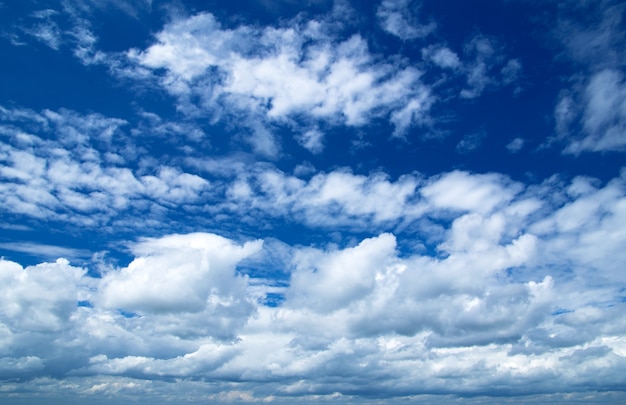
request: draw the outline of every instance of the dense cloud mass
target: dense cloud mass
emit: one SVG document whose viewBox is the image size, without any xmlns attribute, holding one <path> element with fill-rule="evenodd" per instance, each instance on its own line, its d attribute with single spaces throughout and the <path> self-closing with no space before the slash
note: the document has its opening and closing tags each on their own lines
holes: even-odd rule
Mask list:
<svg viewBox="0 0 626 405">
<path fill-rule="evenodd" d="M 7 95 L 0 98 L 0 400 L 9 404 L 150 402 L 273 403 L 405 403 L 509 403 L 522 399 L 528 403 L 616 403 L 626 401 L 626 170 L 622 161 L 626 140 L 625 6 L 615 1 L 549 3 L 491 1 L 475 13 L 499 12 L 512 31 L 522 24 L 535 23 L 531 33 L 503 31 L 476 15 L 466 25 L 431 1 L 383 0 L 367 6 L 344 1 L 314 1 L 295 9 L 292 2 L 252 2 L 242 10 L 164 1 L 70 0 L 18 6 L 0 3 L 11 18 L 0 31 L 0 46 L 21 68 L 1 63 Z"/>
<path fill-rule="evenodd" d="M 264 249 L 259 241 L 240 244 L 213 234 L 197 233 L 144 240 L 131 247 L 136 257 L 125 267 L 109 268 L 96 278 L 63 259 L 25 268 L 9 260 L 1 261 L 2 288 L 3 376 L 69 375 L 130 377 L 134 379 L 197 378 L 244 381 L 245 391 L 261 397 L 267 395 L 268 384 L 277 395 L 304 395 L 336 391 L 352 395 L 412 395 L 445 391 L 476 395 L 498 384 L 502 393 L 528 394 L 528 381 L 543 380 L 533 391 L 584 389 L 590 383 L 601 389 L 616 389 L 626 365 L 623 258 L 626 178 L 620 176 L 601 188 L 595 188 L 584 178 L 564 185 L 564 203 L 552 207 L 539 190 L 529 190 L 502 177 L 453 172 L 425 183 L 418 192 L 426 196 L 422 215 L 436 217 L 445 212 L 450 224 L 433 233 L 445 235 L 436 248 L 437 256 L 417 253 L 400 255 L 395 235 L 386 232 L 345 248 L 291 247 L 287 260 L 291 275 L 289 285 L 272 290 L 237 272 L 239 264 Z M 467 205 L 452 204 L 448 183 L 477 190 Z M 285 302 L 276 307 L 262 305 L 269 291 L 283 293 Z M 364 383 L 343 381 L 346 375 L 359 376 Z M 261 381 L 264 389 L 254 388 Z"/>
</svg>

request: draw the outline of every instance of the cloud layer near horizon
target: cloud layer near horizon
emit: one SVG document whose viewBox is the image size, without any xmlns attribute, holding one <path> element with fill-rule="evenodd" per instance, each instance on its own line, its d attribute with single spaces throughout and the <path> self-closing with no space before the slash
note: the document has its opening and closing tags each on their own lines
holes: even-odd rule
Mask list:
<svg viewBox="0 0 626 405">
<path fill-rule="evenodd" d="M 260 241 L 241 244 L 209 233 L 176 234 L 142 241 L 131 247 L 135 257 L 125 268 L 103 268 L 98 278 L 62 259 L 24 268 L 10 261 L 0 260 L 4 377 L 19 375 L 27 380 L 38 376 L 111 376 L 138 379 L 202 378 L 224 381 L 213 389 L 229 391 L 232 382 L 253 396 L 321 394 L 338 391 L 344 394 L 398 396 L 445 392 L 461 394 L 494 393 L 532 394 L 553 390 L 613 390 L 622 383 L 619 370 L 626 368 L 626 350 L 622 262 L 626 235 L 619 225 L 626 219 L 625 179 L 620 176 L 599 189 L 583 177 L 563 186 L 562 203 L 553 206 L 540 191 L 518 185 L 503 186 L 500 177 L 453 172 L 426 183 L 421 190 L 428 202 L 430 216 L 446 220 L 434 234 L 445 235 L 436 245 L 436 257 L 417 251 L 400 254 L 395 235 L 386 232 L 348 247 L 313 248 L 291 245 L 282 258 L 290 270 L 289 285 L 271 286 L 237 270 L 239 265 L 271 265 Z M 460 206 L 450 192 L 471 185 L 473 190 L 486 189 Z M 264 306 L 268 293 L 285 296 L 281 306 Z"/>
</svg>

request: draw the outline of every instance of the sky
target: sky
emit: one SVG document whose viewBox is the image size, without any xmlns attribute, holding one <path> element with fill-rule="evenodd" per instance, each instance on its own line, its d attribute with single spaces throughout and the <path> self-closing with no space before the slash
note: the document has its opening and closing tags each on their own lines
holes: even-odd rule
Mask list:
<svg viewBox="0 0 626 405">
<path fill-rule="evenodd" d="M 361 404 L 626 403 L 626 3 L 609 0 L 362 1 L 346 0 L 206 0 L 0 0 L 0 292 L 0 401 L 4 404 L 338 403 Z"/>
</svg>

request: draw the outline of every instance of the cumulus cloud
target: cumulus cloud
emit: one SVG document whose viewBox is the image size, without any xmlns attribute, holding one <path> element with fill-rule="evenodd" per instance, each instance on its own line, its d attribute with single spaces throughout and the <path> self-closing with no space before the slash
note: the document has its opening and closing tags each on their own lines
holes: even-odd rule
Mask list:
<svg viewBox="0 0 626 405">
<path fill-rule="evenodd" d="M 225 29 L 212 14 L 201 13 L 190 17 L 174 20 L 156 35 L 157 42 L 144 50 L 133 49 L 128 52 L 128 59 L 138 66 L 154 70 L 162 86 L 179 99 L 179 107 L 190 114 L 219 115 L 226 113 L 226 109 L 234 109 L 246 115 L 249 128 L 264 122 L 283 123 L 295 116 L 304 116 L 313 121 L 322 120 L 352 126 L 361 126 L 375 118 L 395 114 L 391 120 L 399 133 L 404 133 L 410 125 L 417 123 L 430 107 L 428 87 L 420 81 L 421 73 L 412 67 L 384 62 L 371 53 L 364 38 L 357 34 L 341 40 L 331 39 L 332 24 L 323 19 L 292 24 L 289 28 L 269 27 L 262 29 L 244 25 Z M 259 134 L 254 134 L 251 140 L 255 141 Z M 159 69 L 164 69 L 164 74 L 158 74 Z M 198 97 L 200 102 L 191 102 Z M 303 133 L 312 133 L 305 129 Z"/>
<path fill-rule="evenodd" d="M 124 210 L 146 210 L 157 207 L 151 201 L 156 201 L 158 206 L 165 207 L 175 204 L 195 202 L 208 187 L 208 182 L 199 176 L 183 172 L 178 168 L 155 164 L 145 173 L 135 172 L 127 167 L 120 167 L 116 163 L 125 162 L 124 155 L 137 160 L 136 149 L 130 150 L 117 137 L 124 139 L 121 127 L 128 123 L 124 120 L 108 118 L 98 114 L 81 115 L 69 110 L 35 112 L 31 110 L 2 108 L 0 112 L 3 123 L 0 129 L 6 142 L 0 143 L 0 159 L 3 163 L 0 174 L 4 182 L 0 185 L 0 198 L 5 212 L 41 219 L 67 221 L 85 225 L 106 224 Z M 18 128 L 22 125 L 30 126 L 32 133 L 27 133 Z"/>
<path fill-rule="evenodd" d="M 99 299 L 105 307 L 122 309 L 131 312 L 163 313 L 197 312 L 203 310 L 209 305 L 213 305 L 211 312 L 218 314 L 221 306 L 226 307 L 240 305 L 239 300 L 244 286 L 243 281 L 233 278 L 234 266 L 237 262 L 259 250 L 259 243 L 249 243 L 242 247 L 236 246 L 229 240 L 214 235 L 194 234 L 173 235 L 159 239 L 144 241 L 134 246 L 133 250 L 142 256 L 135 259 L 124 269 L 106 274 L 101 282 L 102 295 Z"/>
<path fill-rule="evenodd" d="M 324 227 L 336 225 L 351 226 L 358 226 L 370 223 L 374 226 L 382 224 L 393 224 L 401 220 L 415 219 L 423 210 L 422 205 L 416 197 L 416 188 L 420 181 L 418 177 L 410 175 L 404 176 L 392 183 L 383 173 L 368 176 L 356 175 L 346 170 L 338 170 L 328 173 L 318 173 L 307 181 L 294 176 L 290 176 L 280 171 L 261 167 L 258 171 L 248 172 L 239 176 L 231 187 L 231 195 L 237 203 L 236 207 L 243 213 L 248 212 L 253 208 L 274 216 L 292 218 L 310 225 Z"/>
<path fill-rule="evenodd" d="M 64 259 L 60 259 L 53 263 L 45 263 L 35 266 L 23 268 L 17 263 L 2 260 L 2 269 L 1 273 L 3 288 L 3 324 L 14 330 L 38 332 L 49 331 L 53 332 L 61 330 L 69 319 L 79 298 L 80 281 L 86 270 L 69 266 L 69 262 Z"/>
<path fill-rule="evenodd" d="M 142 229 L 166 226 L 155 219 L 177 210 L 206 214 L 197 222 L 209 226 L 228 226 L 234 220 L 271 227 L 276 218 L 319 228 L 339 226 L 349 229 L 365 226 L 379 231 L 398 229 L 416 223 L 427 213 L 441 209 L 464 210 L 484 213 L 512 199 L 521 186 L 496 174 L 476 175 L 461 171 L 433 177 L 424 183 L 423 177 L 416 173 L 407 174 L 392 180 L 383 172 L 374 172 L 368 175 L 356 174 L 343 167 L 326 173 L 309 171 L 310 178 L 303 178 L 303 167 L 292 176 L 267 163 L 248 163 L 235 157 L 227 161 L 207 159 L 187 159 L 178 167 L 167 166 L 157 161 L 142 158 L 143 149 L 129 143 L 123 128 L 127 126 L 136 137 L 150 136 L 179 137 L 187 140 L 190 135 L 179 125 L 173 127 L 151 117 L 135 129 L 129 122 L 93 114 L 84 116 L 72 111 L 45 111 L 41 113 L 22 109 L 4 110 L 4 125 L 0 128 L 8 142 L 0 144 L 0 158 L 5 164 L 0 170 L 3 180 L 0 191 L 4 212 L 42 221 L 57 221 L 83 226 L 122 226 L 128 229 Z M 157 216 L 151 221 L 137 221 L 145 211 Z M 16 128 L 18 124 L 31 126 L 32 133 L 26 133 Z M 312 143 L 317 134 L 310 134 Z"/>
<path fill-rule="evenodd" d="M 564 198 L 551 202 L 539 187 L 522 190 L 498 176 L 453 172 L 419 186 L 432 211 L 429 215 L 449 218 L 435 255 L 400 249 L 401 239 L 421 237 L 383 233 L 358 241 L 351 246 L 287 247 L 276 262 L 276 242 L 263 248 L 259 240 L 242 244 L 210 233 L 178 234 L 142 240 L 130 245 L 134 258 L 128 266 L 112 267 L 97 279 L 64 260 L 24 268 L 17 263 L 2 261 L 0 269 L 3 309 L 0 315 L 3 353 L 12 353 L 0 363 L 0 369 L 31 377 L 51 373 L 80 376 L 73 390 L 85 386 L 97 392 L 132 382 L 138 390 L 145 380 L 174 378 L 219 380 L 209 391 L 218 396 L 236 382 L 246 397 L 327 395 L 330 391 L 367 398 L 373 390 L 386 395 L 417 395 L 441 390 L 464 395 L 491 392 L 498 381 L 507 380 L 506 393 L 528 394 L 528 381 L 545 381 L 530 393 L 551 389 L 608 389 L 623 381 L 616 372 L 626 367 L 624 333 L 626 325 L 623 309 L 622 253 L 626 180 L 621 176 L 602 186 L 591 178 L 577 178 L 563 186 Z M 264 260 L 287 267 L 289 282 L 280 290 L 285 299 L 269 307 L 261 295 L 271 291 L 257 288 L 265 281 L 239 275 L 238 268 L 258 253 L 261 259 L 247 264 L 265 267 Z M 53 350 L 30 350 L 42 330 L 54 337 Z M 55 353 L 73 353 L 61 368 L 55 361 Z M 449 193 L 462 188 L 465 199 Z"/>
<path fill-rule="evenodd" d="M 83 235 L 83 229 L 93 230 L 91 246 L 99 244 L 98 236 L 115 233 L 117 239 L 96 248 L 123 250 L 124 262 L 97 255 L 81 268 L 67 260 L 89 257 L 91 252 L 40 243 L 2 241 L 0 248 L 44 259 L 34 266 L 0 258 L 0 397 L 77 395 L 88 400 L 107 397 L 118 402 L 144 396 L 168 402 L 189 398 L 227 402 L 345 402 L 431 400 L 430 394 L 451 394 L 432 401 L 483 401 L 482 395 L 532 395 L 531 400 L 623 401 L 626 370 L 625 271 L 626 171 L 607 181 L 581 176 L 569 180 L 555 176 L 530 185 L 501 173 L 452 170 L 436 174 L 332 165 L 323 159 L 337 126 L 356 128 L 380 123 L 392 136 L 406 138 L 414 126 L 431 124 L 430 110 L 441 88 L 455 82 L 463 87 L 444 87 L 445 93 L 473 100 L 492 88 L 513 85 L 522 77 L 523 60 L 506 58 L 500 44 L 489 36 L 473 35 L 462 50 L 440 43 L 421 47 L 422 65 L 410 63 L 400 55 L 377 55 L 378 44 L 340 24 L 338 12 L 313 18 L 303 14 L 274 27 L 222 22 L 209 13 L 174 17 L 145 47 L 118 54 L 99 52 L 97 36 L 78 10 L 113 7 L 132 14 L 151 3 L 80 0 L 63 2 L 74 26 L 59 37 L 29 34 L 55 50 L 68 40 L 81 64 L 104 64 L 116 78 L 158 85 L 177 101 L 179 122 L 144 110 L 122 119 L 64 109 L 38 111 L 0 107 L 0 213 L 13 221 L 3 229 L 18 234 L 33 224 Z M 585 68 L 581 79 L 561 93 L 556 111 L 558 137 L 570 152 L 623 150 L 625 94 L 623 65 L 613 54 L 591 63 L 621 40 L 616 17 L 606 12 L 589 31 L 563 23 L 573 33 L 570 57 Z M 384 0 L 375 11 L 381 28 L 404 41 L 428 37 L 436 27 L 416 20 L 417 2 Z M 277 164 L 286 128 L 303 149 Z M 484 136 L 480 131 L 466 136 L 456 147 L 461 154 L 477 150 Z M 254 154 L 219 149 L 226 143 L 246 142 Z M 505 147 L 513 154 L 523 149 L 526 140 L 516 137 Z M 439 75 L 437 87 L 423 83 L 431 74 Z M 39 23 L 57 14 L 42 11 Z"/>
<path fill-rule="evenodd" d="M 519 184 L 512 187 L 507 187 L 508 180 L 496 174 L 476 175 L 471 175 L 465 172 L 455 171 L 444 175 L 422 188 L 421 192 L 432 205 L 438 209 L 444 209 L 465 210 L 475 212 L 487 213 L 502 204 L 511 201 L 519 189 Z"/>
</svg>

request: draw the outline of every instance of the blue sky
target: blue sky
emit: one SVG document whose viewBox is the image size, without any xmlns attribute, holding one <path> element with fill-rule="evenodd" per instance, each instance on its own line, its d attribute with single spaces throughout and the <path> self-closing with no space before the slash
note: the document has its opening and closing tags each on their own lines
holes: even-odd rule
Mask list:
<svg viewBox="0 0 626 405">
<path fill-rule="evenodd" d="M 253 0 L 247 1 L 69 0 L 0 2 L 0 396 L 7 404 L 176 402 L 271 403 L 504 403 L 522 400 L 527 403 L 613 403 L 626 401 L 626 168 L 626 46 L 625 5 L 615 1 L 408 1 Z"/>
</svg>

